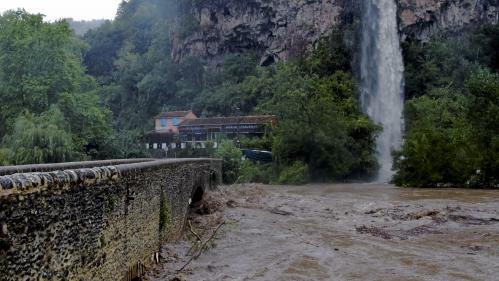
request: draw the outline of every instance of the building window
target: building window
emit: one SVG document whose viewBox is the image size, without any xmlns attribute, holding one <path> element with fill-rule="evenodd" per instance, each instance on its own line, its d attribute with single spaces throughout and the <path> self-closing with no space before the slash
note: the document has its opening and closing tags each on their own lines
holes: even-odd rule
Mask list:
<svg viewBox="0 0 499 281">
<path fill-rule="evenodd" d="M 176 117 L 174 118 L 173 118 L 172 122 L 174 126 L 178 126 L 180 122 L 178 118 Z"/>
<path fill-rule="evenodd" d="M 161 120 L 160 118 L 160 123 L 161 127 L 167 127 L 167 119 L 162 118 Z"/>
</svg>

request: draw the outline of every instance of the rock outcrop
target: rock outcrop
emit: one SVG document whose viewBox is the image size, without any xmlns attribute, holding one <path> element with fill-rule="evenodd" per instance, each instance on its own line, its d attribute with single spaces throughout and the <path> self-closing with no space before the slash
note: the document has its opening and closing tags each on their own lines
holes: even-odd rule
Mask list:
<svg viewBox="0 0 499 281">
<path fill-rule="evenodd" d="M 349 14 L 344 11 L 352 7 L 354 1 L 344 0 L 209 0 L 201 1 L 193 7 L 192 12 L 199 24 L 198 31 L 183 39 L 175 38 L 173 56 L 176 61 L 190 55 L 199 56 L 209 59 L 215 59 L 224 53 L 237 52 L 248 49 L 252 49 L 262 54 L 262 64 L 271 64 L 279 60 L 286 60 L 297 52 L 301 52 L 317 43 L 319 39 L 340 23 L 348 20 Z"/>
<path fill-rule="evenodd" d="M 333 27 L 345 23 L 351 23 L 360 18 L 362 0 L 206 0 L 194 2 L 191 12 L 198 24 L 195 31 L 183 38 L 174 37 L 172 57 L 177 61 L 188 56 L 198 56 L 210 61 L 216 61 L 227 53 L 238 52 L 249 49 L 255 50 L 262 55 L 261 65 L 268 65 L 280 60 L 285 60 L 315 46 L 320 38 L 330 32 Z M 399 26 L 402 40 L 409 37 L 425 40 L 434 33 L 449 29 L 454 30 L 470 24 L 491 23 L 498 23 L 499 0 L 396 0 L 398 4 Z"/>
<path fill-rule="evenodd" d="M 432 35 L 444 31 L 455 31 L 471 24 L 479 24 L 490 23 L 497 24 L 499 19 L 499 0 L 398 0 L 398 4 L 399 28 L 401 32 L 403 41 L 407 37 L 412 37 L 423 41 L 428 39 Z"/>
</svg>

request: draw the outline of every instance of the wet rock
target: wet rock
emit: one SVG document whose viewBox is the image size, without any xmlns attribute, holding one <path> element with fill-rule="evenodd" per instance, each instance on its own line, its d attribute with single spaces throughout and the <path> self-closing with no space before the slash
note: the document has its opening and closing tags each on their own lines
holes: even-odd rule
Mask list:
<svg viewBox="0 0 499 281">
<path fill-rule="evenodd" d="M 289 208 L 285 207 L 279 207 L 277 208 L 271 209 L 270 212 L 274 214 L 285 216 L 289 216 L 293 214 Z"/>
<path fill-rule="evenodd" d="M 323 35 L 327 34 L 336 26 L 352 18 L 351 14 L 357 4 L 353 1 L 323 0 L 298 0 L 278 1 L 256 0 L 237 1 L 221 0 L 197 1 L 190 12 L 200 24 L 200 30 L 184 38 L 175 38 L 172 56 L 177 61 L 190 56 L 199 56 L 211 61 L 218 61 L 228 52 L 240 52 L 250 49 L 258 51 L 261 56 L 261 66 L 267 66 L 300 55 L 306 50 L 312 49 Z"/>
<path fill-rule="evenodd" d="M 404 36 L 415 37 L 424 41 L 428 40 L 432 35 L 445 30 L 456 30 L 471 24 L 477 24 L 490 23 L 494 24 L 498 22 L 499 2 L 486 0 L 398 0 L 398 12 L 400 27 Z"/>
<path fill-rule="evenodd" d="M 455 222 L 462 223 L 460 224 L 477 225 L 488 225 L 496 223 L 499 223 L 499 219 L 495 218 L 477 218 L 472 216 L 466 215 L 449 215 L 449 219 Z"/>
<path fill-rule="evenodd" d="M 176 36 L 172 39 L 173 47 L 171 55 L 176 62 L 191 56 L 201 57 L 215 66 L 221 62 L 225 54 L 243 52 L 247 50 L 255 50 L 260 56 L 260 65 L 266 66 L 290 59 L 316 47 L 320 39 L 339 25 L 352 23 L 360 17 L 362 0 L 290 0 L 284 1 L 270 0 L 250 0 L 240 1 L 218 0 L 205 0 L 196 2 L 189 13 L 199 22 L 199 29 L 183 38 Z M 403 39 L 410 38 L 427 41 L 432 35 L 447 31 L 455 31 L 470 25 L 490 23 L 498 23 L 499 3 L 494 0 L 397 0 L 399 28 Z"/>
<path fill-rule="evenodd" d="M 386 231 L 378 227 L 374 226 L 368 226 L 362 225 L 364 226 L 356 227 L 356 231 L 359 233 L 364 234 L 371 234 L 371 235 L 376 237 L 380 237 L 384 239 L 391 239 L 394 237 Z"/>
</svg>

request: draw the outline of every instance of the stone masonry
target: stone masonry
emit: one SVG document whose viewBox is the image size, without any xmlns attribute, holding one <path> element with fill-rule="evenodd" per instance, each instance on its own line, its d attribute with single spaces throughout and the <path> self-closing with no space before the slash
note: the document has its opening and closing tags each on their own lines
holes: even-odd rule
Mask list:
<svg viewBox="0 0 499 281">
<path fill-rule="evenodd" d="M 50 165 L 23 168 L 33 172 L 0 176 L 0 280 L 131 280 L 139 275 L 145 266 L 155 261 L 162 243 L 178 238 L 182 231 L 193 193 L 215 187 L 221 178 L 221 161 L 209 159 L 193 159 L 149 161 L 142 159 L 137 161 L 113 162 L 122 164 L 108 167 L 109 162 L 93 162 L 94 167 L 50 172 Z M 54 163 L 53 168 L 62 166 Z"/>
</svg>

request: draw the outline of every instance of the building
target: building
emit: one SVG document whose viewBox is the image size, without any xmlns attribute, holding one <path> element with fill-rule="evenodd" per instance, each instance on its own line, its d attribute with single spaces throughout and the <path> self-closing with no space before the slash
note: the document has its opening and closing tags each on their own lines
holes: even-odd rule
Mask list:
<svg viewBox="0 0 499 281">
<path fill-rule="evenodd" d="M 198 117 L 191 111 L 176 111 L 172 112 L 164 112 L 154 117 L 155 126 L 155 130 L 148 133 L 144 136 L 144 140 L 147 148 L 150 149 L 159 149 L 166 150 L 169 148 L 176 148 L 178 144 L 178 126 L 186 120 L 197 119 Z"/>
<path fill-rule="evenodd" d="M 277 125 L 277 120 L 276 116 L 270 116 L 263 115 L 259 116 L 222 117 L 210 118 L 203 118 L 186 120 L 179 125 L 179 135 L 182 143 L 186 143 L 196 147 L 202 146 L 203 148 L 206 141 L 210 141 L 216 144 L 219 140 L 227 138 L 230 139 L 260 137 L 264 136 L 266 128 L 271 128 Z"/>
<path fill-rule="evenodd" d="M 155 132 L 160 133 L 169 133 L 178 134 L 178 126 L 185 120 L 190 120 L 199 118 L 191 111 L 176 111 L 172 112 L 164 112 L 155 117 Z"/>
<path fill-rule="evenodd" d="M 267 128 L 271 128 L 277 125 L 277 120 L 276 116 L 269 116 L 265 115 L 255 116 L 225 117 L 205 118 L 199 118 L 191 111 L 177 111 L 175 112 L 164 112 L 155 117 L 155 130 L 145 135 L 144 140 L 148 149 L 167 151 L 170 150 L 186 148 L 188 145 L 197 148 L 202 148 L 206 147 L 206 142 L 211 141 L 216 148 L 220 139 L 237 139 L 247 137 L 263 137 Z"/>
</svg>

